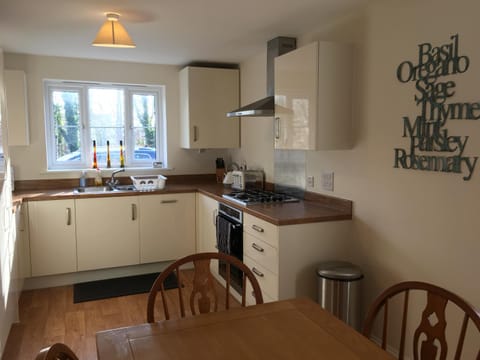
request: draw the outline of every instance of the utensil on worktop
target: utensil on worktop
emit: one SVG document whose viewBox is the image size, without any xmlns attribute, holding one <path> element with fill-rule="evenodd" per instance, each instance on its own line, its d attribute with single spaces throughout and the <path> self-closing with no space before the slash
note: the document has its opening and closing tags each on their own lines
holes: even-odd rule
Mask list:
<svg viewBox="0 0 480 360">
<path fill-rule="evenodd" d="M 217 158 L 216 161 L 216 179 L 217 183 L 222 183 L 225 175 L 225 164 L 223 158 Z"/>
</svg>

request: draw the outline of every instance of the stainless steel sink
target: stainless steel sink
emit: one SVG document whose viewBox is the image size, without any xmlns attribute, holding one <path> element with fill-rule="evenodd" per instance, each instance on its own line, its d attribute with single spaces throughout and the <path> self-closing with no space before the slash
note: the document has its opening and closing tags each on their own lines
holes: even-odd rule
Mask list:
<svg viewBox="0 0 480 360">
<path fill-rule="evenodd" d="M 126 191 L 136 191 L 135 187 L 132 185 L 116 185 L 113 190 L 111 187 L 107 186 L 102 186 L 82 187 L 74 188 L 73 192 L 77 194 L 89 194 L 108 193 Z"/>
<path fill-rule="evenodd" d="M 136 188 L 132 185 L 117 185 L 114 187 L 114 191 L 136 191 Z"/>
</svg>

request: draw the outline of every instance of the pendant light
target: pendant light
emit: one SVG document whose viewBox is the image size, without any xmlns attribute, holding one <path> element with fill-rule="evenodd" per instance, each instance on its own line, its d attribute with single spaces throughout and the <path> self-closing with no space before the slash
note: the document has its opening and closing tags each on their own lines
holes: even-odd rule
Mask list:
<svg viewBox="0 0 480 360">
<path fill-rule="evenodd" d="M 123 48 L 135 48 L 136 46 L 128 34 L 126 30 L 122 24 L 120 24 L 119 19 L 120 15 L 115 13 L 106 13 L 107 20 L 102 26 L 98 32 L 96 37 L 92 44 L 94 46 L 112 47 Z"/>
</svg>

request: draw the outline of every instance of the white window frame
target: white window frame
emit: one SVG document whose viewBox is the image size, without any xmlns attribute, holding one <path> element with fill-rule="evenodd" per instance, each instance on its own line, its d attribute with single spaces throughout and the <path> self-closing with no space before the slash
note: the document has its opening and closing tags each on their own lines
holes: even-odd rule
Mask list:
<svg viewBox="0 0 480 360">
<path fill-rule="evenodd" d="M 47 170 L 80 170 L 92 168 L 92 144 L 88 106 L 88 89 L 94 88 L 113 89 L 121 89 L 124 93 L 124 132 L 125 166 L 132 168 L 153 168 L 152 161 L 136 160 L 134 156 L 134 138 L 132 98 L 134 94 L 150 94 L 155 96 L 156 136 L 156 157 L 154 161 L 162 163 L 162 168 L 167 168 L 166 137 L 165 94 L 165 86 L 140 85 L 101 83 L 77 82 L 47 79 L 44 84 L 45 128 L 47 164 Z M 81 142 L 79 151 L 84 155 L 82 161 L 60 162 L 56 161 L 55 145 L 56 147 L 53 114 L 52 93 L 57 90 L 64 91 L 72 90 L 79 92 L 80 114 L 80 122 L 81 126 L 80 133 Z"/>
</svg>

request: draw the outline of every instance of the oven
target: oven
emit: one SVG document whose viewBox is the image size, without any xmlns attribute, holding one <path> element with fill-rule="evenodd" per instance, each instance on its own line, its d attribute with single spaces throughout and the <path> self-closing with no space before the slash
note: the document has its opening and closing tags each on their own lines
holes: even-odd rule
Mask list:
<svg viewBox="0 0 480 360">
<path fill-rule="evenodd" d="M 222 203 L 219 203 L 216 225 L 216 235 L 218 251 L 224 253 L 231 255 L 243 262 L 243 212 L 237 209 Z M 241 294 L 242 294 L 243 281 L 243 275 L 241 271 L 232 265 L 230 273 L 231 287 Z M 226 279 L 226 264 L 219 260 L 219 275 Z"/>
</svg>

